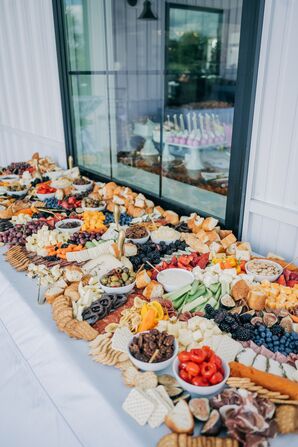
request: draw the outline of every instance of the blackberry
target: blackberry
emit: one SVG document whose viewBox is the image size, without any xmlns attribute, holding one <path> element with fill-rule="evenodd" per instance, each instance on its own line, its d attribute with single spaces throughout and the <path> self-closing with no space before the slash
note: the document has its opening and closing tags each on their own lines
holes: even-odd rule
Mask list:
<svg viewBox="0 0 298 447">
<path fill-rule="evenodd" d="M 226 321 L 224 321 L 220 323 L 219 326 L 219 327 L 221 331 L 229 333 L 231 331 L 230 329 L 230 325 L 226 323 L 224 322 Z"/>
<path fill-rule="evenodd" d="M 216 314 L 216 310 L 209 304 L 208 303 L 205 307 L 205 316 L 208 318 L 214 318 Z"/>
<path fill-rule="evenodd" d="M 274 325 L 270 328 L 272 334 L 275 335 L 280 336 L 284 335 L 285 331 L 284 331 L 283 327 L 279 326 L 281 325 L 276 324 Z"/>
<path fill-rule="evenodd" d="M 240 315 L 240 321 L 243 323 L 250 323 L 250 321 L 251 321 L 253 317 L 252 315 L 248 313 L 243 313 L 245 314 Z"/>
<path fill-rule="evenodd" d="M 251 340 L 253 335 L 251 330 L 248 329 L 243 327 L 238 327 L 235 332 L 235 333 L 232 334 L 232 337 L 240 341 L 247 341 Z"/>
<path fill-rule="evenodd" d="M 214 318 L 214 321 L 218 324 L 224 321 L 226 314 L 225 312 L 221 311 L 217 312 L 217 313 Z"/>
<path fill-rule="evenodd" d="M 234 317 L 233 316 L 228 314 L 228 315 L 225 316 L 225 323 L 229 324 L 230 325 L 234 323 L 235 321 Z"/>
<path fill-rule="evenodd" d="M 254 326 L 249 323 L 246 323 L 242 326 L 245 328 L 253 332 L 254 332 Z"/>
</svg>

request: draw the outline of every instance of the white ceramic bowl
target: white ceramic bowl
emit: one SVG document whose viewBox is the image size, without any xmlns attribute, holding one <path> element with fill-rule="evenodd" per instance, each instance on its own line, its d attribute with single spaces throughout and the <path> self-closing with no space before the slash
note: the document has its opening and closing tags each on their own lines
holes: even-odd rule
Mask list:
<svg viewBox="0 0 298 447">
<path fill-rule="evenodd" d="M 222 363 L 225 374 L 222 382 L 218 384 L 204 387 L 196 386 L 189 383 L 180 378 L 178 370 L 179 362 L 178 356 L 173 363 L 173 372 L 174 376 L 179 384 L 186 390 L 191 394 L 195 394 L 201 396 L 208 396 L 220 393 L 225 386 L 225 384 L 230 374 L 230 368 L 228 364 L 222 360 Z"/>
<path fill-rule="evenodd" d="M 4 175 L 0 176 L 0 181 L 3 182 L 12 183 L 19 179 L 19 176 L 17 175 L 12 174 L 10 175 Z"/>
<path fill-rule="evenodd" d="M 180 239 L 166 240 L 159 239 L 155 237 L 154 238 L 154 234 L 153 236 L 151 232 L 150 236 L 153 243 L 154 242 L 156 244 L 161 244 L 159 243 L 163 242 L 167 245 L 168 245 Z"/>
<path fill-rule="evenodd" d="M 28 191 L 28 189 L 26 189 L 22 191 L 10 191 L 6 190 L 6 194 L 10 196 L 17 196 L 21 197 L 26 195 Z"/>
<path fill-rule="evenodd" d="M 88 207 L 82 206 L 83 211 L 103 211 L 106 207 L 106 205 L 101 205 L 103 206 L 95 207 Z"/>
<path fill-rule="evenodd" d="M 73 184 L 74 188 L 78 191 L 80 192 L 84 192 L 90 190 L 92 186 L 92 182 L 89 183 L 84 185 L 79 185 Z"/>
<path fill-rule="evenodd" d="M 157 277 L 157 281 L 162 284 L 162 285 L 167 292 L 171 292 L 179 289 L 190 284 L 194 281 L 194 275 L 189 271 L 184 269 L 178 268 L 171 268 L 162 271 L 158 273 Z"/>
<path fill-rule="evenodd" d="M 55 228 L 60 231 L 62 232 L 66 232 L 71 234 L 75 233 L 79 231 L 83 223 L 81 220 L 77 219 L 63 219 L 55 224 Z M 77 227 L 73 228 L 61 228 L 61 224 L 65 223 L 69 223 L 67 222 L 75 222 L 78 224 Z"/>
<path fill-rule="evenodd" d="M 127 350 L 129 358 L 134 365 L 138 368 L 144 371 L 152 371 L 154 372 L 163 370 L 170 366 L 178 354 L 179 349 L 177 341 L 175 339 L 175 347 L 173 355 L 171 358 L 162 362 L 155 363 L 151 363 L 145 362 L 138 360 L 129 352 L 129 347 Z M 128 346 L 129 346 L 133 338 L 133 336 L 130 341 Z M 137 336 L 142 333 L 139 333 L 135 335 Z M 144 331 L 145 334 L 149 331 Z"/>
<path fill-rule="evenodd" d="M 126 238 L 127 243 L 129 241 L 136 244 L 145 244 L 149 239 L 150 235 L 148 232 L 148 235 L 142 238 Z"/>
<path fill-rule="evenodd" d="M 134 282 L 125 286 L 119 287 L 112 287 L 106 286 L 100 283 L 100 286 L 106 293 L 111 294 L 123 294 L 131 292 L 135 286 L 135 280 Z"/>
<path fill-rule="evenodd" d="M 245 266 L 246 272 L 254 277 L 254 280 L 259 282 L 266 281 L 272 282 L 276 281 L 283 271 L 283 268 L 277 263 L 273 261 L 265 259 L 253 259 L 255 260 L 248 261 Z M 278 270 L 280 272 L 274 275 L 269 275 L 257 274 L 250 270 L 250 265 L 253 263 L 264 263 L 274 265 Z"/>
<path fill-rule="evenodd" d="M 43 201 L 47 199 L 50 199 L 55 197 L 55 193 L 42 194 L 36 193 L 36 197 L 37 196 L 39 200 Z"/>
</svg>

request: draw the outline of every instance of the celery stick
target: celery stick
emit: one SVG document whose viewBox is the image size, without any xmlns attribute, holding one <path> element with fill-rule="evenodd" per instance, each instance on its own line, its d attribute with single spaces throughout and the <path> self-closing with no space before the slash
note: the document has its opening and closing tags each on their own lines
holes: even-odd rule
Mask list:
<svg viewBox="0 0 298 447">
<path fill-rule="evenodd" d="M 163 297 L 165 299 L 169 299 L 173 301 L 177 299 L 181 296 L 185 294 L 186 293 L 191 290 L 191 286 L 189 285 L 187 285 L 180 289 L 176 290 L 175 291 L 164 294 Z"/>
</svg>

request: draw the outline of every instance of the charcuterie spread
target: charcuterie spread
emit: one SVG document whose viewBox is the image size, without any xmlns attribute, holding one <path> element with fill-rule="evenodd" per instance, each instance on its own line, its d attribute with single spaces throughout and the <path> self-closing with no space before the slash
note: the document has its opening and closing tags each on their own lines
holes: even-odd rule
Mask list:
<svg viewBox="0 0 298 447">
<path fill-rule="evenodd" d="M 18 272 L 23 272 L 46 288 L 44 297 L 58 329 L 70 337 L 88 341 L 90 358 L 100 364 L 119 369 L 124 384 L 129 388 L 121 409 L 139 425 L 148 425 L 153 429 L 165 424 L 171 431 L 160 439 L 158 447 L 194 446 L 207 447 L 267 447 L 274 436 L 298 431 L 298 267 L 276 257 L 261 258 L 254 255 L 248 241 L 238 241 L 231 230 L 221 228 L 215 217 L 202 217 L 197 212 L 185 217 L 156 205 L 142 194 L 113 182 L 101 183 L 82 176 L 78 168 L 63 170 L 48 158 L 35 153 L 30 161 L 14 163 L 0 170 L 0 244 L 5 247 L 4 259 Z"/>
</svg>

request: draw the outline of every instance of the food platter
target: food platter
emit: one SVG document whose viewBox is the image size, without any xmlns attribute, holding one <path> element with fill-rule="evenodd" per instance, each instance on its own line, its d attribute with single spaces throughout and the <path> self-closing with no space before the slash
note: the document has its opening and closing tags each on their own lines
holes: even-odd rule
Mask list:
<svg viewBox="0 0 298 447">
<path fill-rule="evenodd" d="M 57 329 L 66 337 L 87 341 L 91 359 L 96 363 L 119 369 L 127 392 L 119 409 L 139 425 L 154 428 L 167 426 L 172 433 L 161 439 L 158 446 L 177 445 L 185 441 L 190 445 L 254 446 L 257 441 L 267 445 L 277 433 L 296 433 L 295 417 L 298 400 L 298 268 L 284 261 L 254 258 L 249 242 L 237 240 L 232 231 L 221 229 L 214 217 L 203 218 L 196 213 L 182 218 L 172 211 L 165 210 L 141 194 L 113 182 L 97 184 L 81 176 L 77 168 L 60 173 L 58 185 L 53 186 L 50 173 L 59 170 L 54 163 L 35 154 L 31 161 L 20 163 L 20 172 L 12 184 L 20 183 L 16 189 L 27 191 L 24 198 L 5 196 L 0 201 L 0 242 L 5 251 L 4 258 L 17 271 L 22 272 L 46 288 L 45 300 Z M 172 278 L 177 271 L 175 287 L 163 287 L 162 276 Z M 104 204 L 104 209 L 82 209 L 82 203 Z M 36 192 L 56 194 L 40 201 Z M 256 410 L 263 419 L 256 423 L 251 416 Z M 179 278 L 180 271 L 191 278 L 184 283 Z M 253 408 L 249 415 L 244 412 L 249 401 Z M 240 421 L 244 414 L 249 421 L 245 427 Z M 9 165 L 1 175 L 10 175 Z M 209 411 L 200 417 L 208 402 Z M 146 241 L 139 241 L 146 235 L 151 237 Z M 14 172 L 18 171 L 18 163 L 14 163 Z M 203 426 L 197 420 L 205 417 Z M 258 273 L 266 276 L 258 281 Z M 77 186 L 87 186 L 78 192 Z"/>
</svg>

